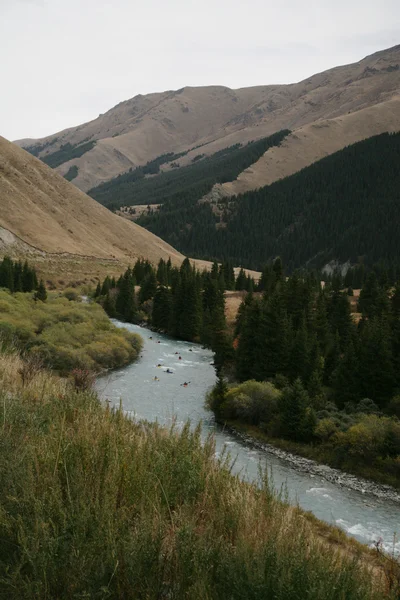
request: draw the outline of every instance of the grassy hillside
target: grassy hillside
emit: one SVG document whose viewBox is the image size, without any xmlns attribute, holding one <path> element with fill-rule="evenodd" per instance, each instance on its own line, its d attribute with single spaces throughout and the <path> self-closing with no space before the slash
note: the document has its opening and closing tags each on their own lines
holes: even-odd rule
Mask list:
<svg viewBox="0 0 400 600">
<path fill-rule="evenodd" d="M 291 175 L 327 156 L 342 149 L 346 146 L 356 143 L 372 136 L 387 132 L 395 132 L 400 131 L 400 95 L 391 99 L 357 111 L 348 113 L 335 118 L 320 120 L 297 129 L 290 134 L 279 147 L 272 148 L 247 170 L 241 173 L 236 180 L 218 186 L 218 193 L 222 196 L 234 196 L 269 185 L 280 179 Z"/>
<path fill-rule="evenodd" d="M 122 206 L 129 206 L 137 204 L 147 204 L 168 203 L 164 210 L 175 208 L 178 204 L 182 209 L 194 203 L 211 190 L 214 184 L 229 181 L 257 160 L 271 147 L 278 145 L 291 132 L 284 130 L 264 139 L 249 143 L 243 147 L 238 144 L 220 151 L 207 158 L 197 153 L 198 159 L 188 166 L 160 174 L 156 177 L 144 179 L 144 175 L 149 172 L 144 168 L 140 168 L 122 175 L 89 191 L 89 195 L 112 210 L 118 209 Z"/>
<path fill-rule="evenodd" d="M 167 261 L 169 256 L 175 264 L 182 261 L 183 257 L 170 246 L 135 224 L 113 214 L 82 192 L 45 164 L 15 145 L 0 137 L 0 195 L 1 199 L 0 226 L 35 248 L 48 253 L 60 254 L 64 253 L 110 259 L 129 260 L 143 256 L 156 263 L 162 257 Z"/>
<path fill-rule="evenodd" d="M 348 147 L 323 159 L 294 175 L 258 190 L 220 201 L 216 207 L 205 204 L 195 207 L 191 213 L 179 213 L 177 201 L 175 212 L 170 205 L 151 215 L 142 217 L 139 222 L 150 230 L 176 245 L 181 251 L 198 257 L 224 259 L 256 269 L 279 254 L 290 269 L 306 265 L 321 267 L 332 259 L 357 261 L 361 257 L 367 265 L 380 260 L 400 263 L 400 246 L 398 242 L 400 172 L 398 168 L 400 161 L 400 134 L 382 134 Z"/>
<path fill-rule="evenodd" d="M 16 352 L 0 355 L 0 596 L 12 600 L 29 600 L 85 598 L 147 598 L 238 600 L 244 599 L 312 600 L 375 600 L 396 597 L 368 552 L 358 558 L 358 545 L 346 541 L 343 533 L 324 525 L 325 539 L 316 534 L 316 522 L 299 510 L 282 504 L 270 490 L 266 481 L 259 490 L 230 475 L 227 458 L 215 459 L 213 440 L 201 445 L 199 431 L 191 432 L 188 427 L 167 431 L 156 425 L 137 423 L 127 418 L 123 412 L 103 409 L 93 392 L 76 392 L 66 380 L 59 379 L 42 370 L 35 371 L 28 381 L 22 382 L 24 365 Z"/>
</svg>

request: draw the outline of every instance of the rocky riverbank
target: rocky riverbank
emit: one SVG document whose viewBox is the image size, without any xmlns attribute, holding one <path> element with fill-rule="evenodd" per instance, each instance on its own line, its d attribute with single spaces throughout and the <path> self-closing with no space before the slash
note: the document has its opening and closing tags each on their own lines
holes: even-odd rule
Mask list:
<svg viewBox="0 0 400 600">
<path fill-rule="evenodd" d="M 334 468 L 319 463 L 313 460 L 302 457 L 276 447 L 269 443 L 262 442 L 230 425 L 225 424 L 224 428 L 232 433 L 246 444 L 275 456 L 289 463 L 297 470 L 308 473 L 312 476 L 319 476 L 330 482 L 362 493 L 369 494 L 394 502 L 400 503 L 400 493 L 394 488 L 390 486 L 377 483 L 364 479 Z"/>
</svg>

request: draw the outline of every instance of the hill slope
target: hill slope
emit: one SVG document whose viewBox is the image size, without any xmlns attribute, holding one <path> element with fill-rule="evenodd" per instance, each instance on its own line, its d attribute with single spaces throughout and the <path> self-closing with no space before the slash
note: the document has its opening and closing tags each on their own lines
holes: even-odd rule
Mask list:
<svg viewBox="0 0 400 600">
<path fill-rule="evenodd" d="M 183 252 L 202 257 L 224 259 L 256 269 L 278 254 L 290 268 L 308 265 L 321 267 L 331 260 L 356 262 L 361 256 L 366 264 L 382 260 L 400 265 L 400 246 L 397 233 L 400 222 L 400 133 L 392 134 L 384 133 L 353 145 L 322 159 L 297 173 L 263 188 L 227 199 L 223 199 L 217 210 L 208 203 L 202 203 L 189 222 L 174 227 L 170 224 L 174 208 L 166 204 L 160 211 L 148 217 L 143 216 L 138 220 L 154 232 L 177 245 Z"/>
<path fill-rule="evenodd" d="M 400 95 L 388 101 L 333 119 L 322 120 L 304 126 L 291 133 L 280 146 L 269 149 L 257 162 L 240 174 L 236 180 L 215 186 L 211 194 L 212 198 L 232 196 L 270 184 L 278 180 L 293 174 L 326 156 L 354 143 L 381 133 L 400 131 Z"/>
<path fill-rule="evenodd" d="M 154 262 L 161 258 L 167 259 L 170 255 L 172 261 L 180 263 L 183 258 L 181 254 L 160 239 L 135 224 L 113 214 L 68 182 L 53 170 L 17 146 L 0 137 L 0 198 L 1 202 L 0 225 L 26 243 L 48 253 L 64 253 L 105 258 L 130 259 L 141 255 Z"/>
<path fill-rule="evenodd" d="M 209 155 L 223 148 L 267 136 L 279 130 L 288 128 L 292 130 L 321 119 L 331 119 L 387 101 L 400 94 L 400 45 L 372 55 L 356 63 L 331 69 L 295 84 L 262 86 L 235 90 L 218 86 L 190 88 L 136 97 L 121 103 L 93 121 L 61 132 L 38 141 L 22 140 L 20 144 L 29 147 L 31 151 L 56 167 L 61 174 L 74 175 L 74 183 L 85 191 L 138 165 L 142 165 L 164 153 L 189 151 L 179 164 L 189 163 L 199 152 Z M 370 135 L 367 117 L 359 127 L 363 129 L 362 138 Z M 72 166 L 78 167 L 78 171 L 70 172 Z"/>
</svg>

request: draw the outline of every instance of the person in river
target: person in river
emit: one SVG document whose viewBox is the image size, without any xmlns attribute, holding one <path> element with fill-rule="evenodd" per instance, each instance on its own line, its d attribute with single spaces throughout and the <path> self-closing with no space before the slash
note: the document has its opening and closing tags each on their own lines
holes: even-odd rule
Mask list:
<svg viewBox="0 0 400 600">
<path fill-rule="evenodd" d="M 165 372 L 171 374 L 173 374 L 173 371 L 169 368 L 167 368 Z"/>
<path fill-rule="evenodd" d="M 159 363 L 157 365 L 158 368 L 162 367 L 162 365 L 163 364 Z"/>
<path fill-rule="evenodd" d="M 182 358 L 183 357 L 179 356 L 179 360 L 182 360 Z"/>
<path fill-rule="evenodd" d="M 156 375 L 153 380 L 155 381 L 159 381 L 159 379 Z"/>
<path fill-rule="evenodd" d="M 181 386 L 186 387 L 191 383 L 190 381 L 188 382 L 185 381 L 182 385 L 181 383 Z"/>
</svg>

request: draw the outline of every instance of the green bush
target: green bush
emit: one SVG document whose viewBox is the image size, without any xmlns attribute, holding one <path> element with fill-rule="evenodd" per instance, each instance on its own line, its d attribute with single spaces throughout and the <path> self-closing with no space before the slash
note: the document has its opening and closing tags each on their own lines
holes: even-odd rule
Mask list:
<svg viewBox="0 0 400 600">
<path fill-rule="evenodd" d="M 281 394 L 270 382 L 258 382 L 254 380 L 250 380 L 232 388 L 226 393 L 225 400 L 221 408 L 223 417 L 229 419 L 237 419 L 247 423 L 256 425 L 270 422 L 277 412 L 277 407 Z"/>
<path fill-rule="evenodd" d="M 68 290 L 63 296 L 50 295 L 46 303 L 33 302 L 32 294 L 19 293 L 12 295 L 6 291 L 0 290 L 0 338 L 9 340 L 16 339 L 21 347 L 42 358 L 45 364 L 63 373 L 76 369 L 87 369 L 97 371 L 104 369 L 121 367 L 135 360 L 140 352 L 142 344 L 140 336 L 115 327 L 98 304 L 87 304 L 74 301 L 75 291 Z M 2 305 L 6 310 L 1 310 Z"/>
</svg>

